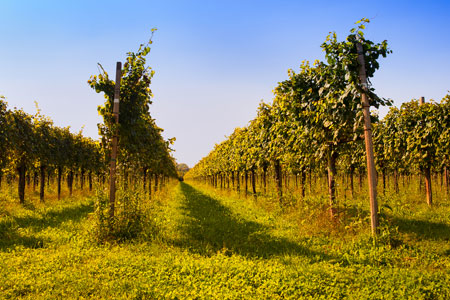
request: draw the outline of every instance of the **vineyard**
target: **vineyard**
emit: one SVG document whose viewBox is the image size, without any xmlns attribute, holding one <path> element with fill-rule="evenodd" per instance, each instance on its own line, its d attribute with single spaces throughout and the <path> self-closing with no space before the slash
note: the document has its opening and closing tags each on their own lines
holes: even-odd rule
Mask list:
<svg viewBox="0 0 450 300">
<path fill-rule="evenodd" d="M 99 114 L 103 116 L 104 124 L 98 124 L 101 140 L 97 141 L 82 135 L 82 131 L 76 134 L 71 133 L 69 128 L 61 128 L 53 125 L 51 119 L 42 115 L 39 110 L 34 116 L 15 108 L 9 111 L 4 96 L 0 100 L 0 130 L 1 134 L 0 181 L 5 177 L 9 184 L 17 180 L 20 203 L 25 204 L 25 186 L 33 181 L 33 191 L 39 181 L 40 201 L 44 201 L 45 188 L 56 176 L 57 182 L 58 199 L 60 199 L 62 180 L 65 179 L 71 196 L 74 180 L 79 181 L 80 190 L 84 188 L 86 177 L 88 180 L 89 190 L 92 191 L 94 177 L 99 182 L 103 184 L 108 176 L 108 165 L 111 155 L 111 144 L 112 132 L 118 128 L 121 145 L 118 155 L 119 166 L 124 185 L 130 182 L 136 183 L 137 178 L 143 178 L 144 189 L 148 180 L 148 193 L 151 193 L 151 181 L 154 177 L 156 188 L 160 177 L 163 181 L 168 178 L 177 176 L 174 159 L 170 156 L 172 139 L 165 141 L 161 135 L 162 129 L 156 126 L 155 120 L 149 114 L 150 99 L 152 95 L 149 86 L 153 73 L 145 64 L 145 57 L 150 51 L 149 44 L 141 46 L 136 53 L 130 52 L 124 66 L 120 89 L 122 107 L 120 121 L 117 125 L 113 122 L 112 109 L 115 82 L 109 79 L 108 75 L 99 63 L 101 74 L 90 77 L 88 84 L 98 93 L 103 92 L 106 99 L 105 104 L 98 107 Z"/>
<path fill-rule="evenodd" d="M 377 96 L 369 81 L 379 67 L 378 57 L 390 54 L 386 41 L 377 44 L 364 39 L 364 24 L 360 24 L 343 42 L 338 42 L 336 35 L 330 35 L 322 45 L 328 64 L 316 61 L 312 67 L 309 62 L 304 61 L 298 74 L 289 69 L 289 79 L 280 83 L 274 90 L 275 96 L 272 104 L 261 103 L 257 111 L 257 116 L 244 128 L 237 128 L 226 140 L 219 144 L 188 173 L 185 177 L 209 182 L 214 186 L 232 188 L 257 195 L 256 183 L 260 181 L 259 193 L 276 189 L 278 200 L 282 206 L 293 200 L 283 196 L 283 189 L 289 189 L 290 182 L 300 189 L 300 198 L 304 198 L 307 184 L 324 177 L 329 193 L 328 205 L 331 217 L 335 217 L 338 210 L 336 195 L 336 180 L 339 175 L 347 189 L 354 195 L 354 176 L 358 174 L 361 187 L 363 178 L 370 172 L 366 164 L 369 160 L 369 150 L 374 153 L 376 170 L 374 198 L 376 195 L 376 187 L 380 177 L 383 194 L 386 189 L 387 178 L 392 178 L 395 192 L 399 194 L 399 178 L 411 180 L 411 176 L 418 176 L 420 185 L 425 187 L 427 204 L 432 207 L 432 176 L 440 176 L 441 187 L 444 181 L 446 189 L 449 193 L 449 166 L 450 94 L 439 102 L 426 102 L 423 98 L 404 103 L 400 108 L 393 107 L 391 101 Z M 361 81 L 361 69 L 357 59 L 357 44 L 362 48 L 365 56 L 365 69 L 368 81 Z M 391 106 L 386 116 L 381 120 L 374 111 L 368 117 L 368 106 L 378 108 L 383 105 Z M 361 102 L 361 96 L 368 96 L 370 103 Z M 268 178 L 274 178 L 272 186 L 268 187 Z"/>
<path fill-rule="evenodd" d="M 93 298 L 152 299 L 450 299 L 450 93 L 438 102 L 420 97 L 394 108 L 392 100 L 379 97 L 371 83 L 382 59 L 392 53 L 386 41 L 375 43 L 365 38 L 364 29 L 369 20 L 361 19 L 343 42 L 332 32 L 322 45 L 326 61 L 303 61 L 299 71 L 289 70 L 287 79 L 276 86 L 272 103 L 260 102 L 255 118 L 244 128 L 237 128 L 191 169 L 185 164 L 177 164 L 172 154 L 173 138 L 165 139 L 150 113 L 153 95 L 150 86 L 154 72 L 147 64 L 152 38 L 135 52 L 128 52 L 123 64 L 117 64 L 115 81 L 99 63 L 99 74 L 90 76 L 87 85 L 106 99 L 97 111 L 104 121 L 98 125 L 99 140 L 57 126 L 38 109 L 33 115 L 16 108 L 9 108 L 5 96 L 0 99 L 0 284 L 0 299 Z M 389 106 L 387 114 L 381 118 L 376 110 L 383 106 Z"/>
</svg>

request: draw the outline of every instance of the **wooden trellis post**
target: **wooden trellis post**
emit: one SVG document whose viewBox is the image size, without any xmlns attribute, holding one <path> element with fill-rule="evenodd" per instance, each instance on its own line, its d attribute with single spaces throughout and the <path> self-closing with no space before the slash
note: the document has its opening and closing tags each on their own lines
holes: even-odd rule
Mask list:
<svg viewBox="0 0 450 300">
<path fill-rule="evenodd" d="M 370 104 L 366 93 L 368 88 L 367 81 L 363 48 L 361 44 L 357 43 L 357 48 L 359 68 L 359 78 L 364 90 L 361 96 L 364 118 L 364 131 L 366 154 L 367 161 L 368 179 L 370 202 L 371 226 L 372 234 L 376 236 L 378 224 L 378 213 L 377 194 L 376 189 L 377 185 L 376 172 L 374 158 L 372 135 L 372 130 L 370 118 Z"/>
<path fill-rule="evenodd" d="M 110 172 L 110 193 L 109 197 L 110 203 L 110 217 L 112 218 L 114 217 L 115 203 L 115 199 L 116 185 L 115 187 L 116 179 L 116 163 L 118 147 L 118 128 L 116 127 L 114 130 L 113 134 L 111 151 Z M 115 123 L 118 127 L 119 119 L 119 109 L 120 87 L 120 83 L 122 75 L 121 72 L 121 62 L 117 62 L 116 67 L 116 77 L 114 93 L 113 114 L 115 121 Z"/>
</svg>

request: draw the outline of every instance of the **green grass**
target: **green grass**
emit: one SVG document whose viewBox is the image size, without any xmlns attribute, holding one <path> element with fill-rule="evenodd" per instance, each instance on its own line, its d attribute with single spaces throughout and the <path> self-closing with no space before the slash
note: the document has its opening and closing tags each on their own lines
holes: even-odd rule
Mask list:
<svg viewBox="0 0 450 300">
<path fill-rule="evenodd" d="M 381 201 L 392 209 L 384 209 L 380 239 L 375 243 L 371 240 L 364 203 L 359 199 L 341 204 L 341 218 L 331 222 L 323 208 L 323 196 L 310 197 L 293 205 L 280 208 L 268 198 L 240 197 L 233 193 L 219 191 L 197 184 L 180 183 L 171 185 L 142 206 L 147 216 L 146 226 L 152 226 L 153 235 L 144 234 L 126 242 L 98 244 L 93 236 L 94 218 L 94 198 L 87 195 L 80 195 L 59 202 L 55 200 L 45 204 L 31 204 L 21 207 L 5 200 L 0 203 L 0 299 L 65 299 L 69 298 L 120 299 L 363 299 L 450 299 L 450 230 L 449 207 L 444 203 L 431 209 L 397 196 L 384 196 Z"/>
</svg>

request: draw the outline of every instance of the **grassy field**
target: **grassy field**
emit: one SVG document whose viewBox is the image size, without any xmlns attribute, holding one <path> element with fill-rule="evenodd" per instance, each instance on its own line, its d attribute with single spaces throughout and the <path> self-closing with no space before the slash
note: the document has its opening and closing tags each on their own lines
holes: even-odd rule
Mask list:
<svg viewBox="0 0 450 300">
<path fill-rule="evenodd" d="M 248 197 L 191 183 L 173 183 L 141 208 L 145 213 L 144 228 L 137 238 L 125 242 L 98 244 L 95 240 L 94 196 L 80 193 L 60 201 L 50 198 L 44 205 L 32 201 L 24 207 L 14 204 L 12 199 L 4 190 L 0 205 L 0 299 L 115 298 L 120 299 L 369 299 L 450 299 L 450 214 L 448 202 L 440 202 L 430 209 L 420 202 L 409 201 L 404 195 L 384 197 L 381 234 L 377 241 L 371 240 L 364 202 L 360 199 L 341 204 L 340 218 L 331 222 L 322 204 L 327 202 L 322 196 L 310 197 L 300 202 L 280 208 L 268 199 Z"/>
</svg>

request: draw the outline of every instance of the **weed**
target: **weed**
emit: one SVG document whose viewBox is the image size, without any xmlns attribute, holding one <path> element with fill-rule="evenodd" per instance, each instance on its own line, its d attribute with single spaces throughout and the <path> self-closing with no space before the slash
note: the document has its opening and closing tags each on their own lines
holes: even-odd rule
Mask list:
<svg viewBox="0 0 450 300">
<path fill-rule="evenodd" d="M 92 232 L 95 240 L 99 243 L 102 243 L 114 241 L 121 242 L 134 239 L 141 237 L 151 238 L 155 233 L 155 227 L 144 211 L 142 194 L 137 191 L 122 188 L 117 191 L 115 210 L 114 217 L 111 219 L 109 212 L 109 199 L 103 189 L 97 189 L 95 201 L 94 223 Z"/>
</svg>

